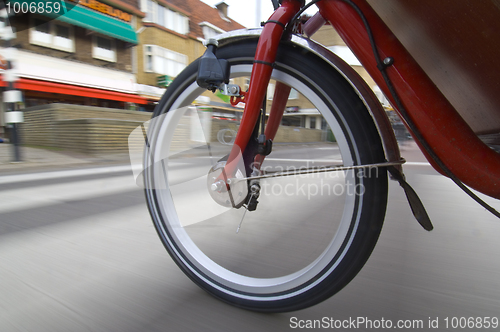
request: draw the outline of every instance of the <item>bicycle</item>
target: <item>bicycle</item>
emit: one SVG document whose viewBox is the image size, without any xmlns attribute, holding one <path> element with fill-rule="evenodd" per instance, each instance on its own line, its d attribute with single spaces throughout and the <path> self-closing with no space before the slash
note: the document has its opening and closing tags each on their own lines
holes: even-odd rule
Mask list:
<svg viewBox="0 0 500 332">
<path fill-rule="evenodd" d="M 181 270 L 199 286 L 221 300 L 245 309 L 267 312 L 279 312 L 303 309 L 327 299 L 348 284 L 363 267 L 378 240 L 386 210 L 389 173 L 403 187 L 415 217 L 426 230 L 432 230 L 433 226 L 419 198 L 404 178 L 398 145 L 386 114 L 374 94 L 354 70 L 327 49 L 307 38 L 329 20 L 387 96 L 434 167 L 474 196 L 464 184 L 495 198 L 500 198 L 500 155 L 481 142 L 365 0 L 313 0 L 306 6 L 304 0 L 274 0 L 275 11 L 261 29 L 244 30 L 227 33 L 208 43 L 205 54 L 186 68 L 172 83 L 157 107 L 148 128 L 144 172 L 145 195 L 155 227 L 165 247 Z M 208 143 L 175 148 L 177 139 L 189 131 L 188 123 L 199 121 L 195 99 L 207 91 L 219 90 L 231 98 L 232 105 L 243 102 L 246 107 L 233 145 L 216 149 Z M 326 124 L 333 134 L 335 143 L 325 142 L 317 149 L 278 146 L 272 142 L 285 128 L 280 127 L 292 88 L 299 93 L 298 101 L 310 106 L 317 123 Z M 304 10 L 315 3 L 320 12 L 304 23 L 300 18 Z M 229 84 L 229 78 L 250 82 L 246 92 L 238 84 Z M 270 85 L 275 90 L 271 98 L 266 95 Z M 494 209 L 480 202 L 494 214 L 499 215 Z M 433 117 L 437 109 L 442 118 Z M 204 132 L 205 137 L 211 137 L 211 132 Z"/>
</svg>

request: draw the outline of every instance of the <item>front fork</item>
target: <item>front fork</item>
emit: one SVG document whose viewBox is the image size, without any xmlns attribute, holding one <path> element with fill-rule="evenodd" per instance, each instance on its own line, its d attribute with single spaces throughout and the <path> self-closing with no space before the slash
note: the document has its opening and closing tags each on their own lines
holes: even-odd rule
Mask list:
<svg viewBox="0 0 500 332">
<path fill-rule="evenodd" d="M 224 168 L 224 174 L 229 178 L 233 178 L 236 172 L 239 161 L 248 145 L 258 121 L 260 113 L 264 100 L 276 57 L 279 44 L 284 32 L 286 26 L 301 8 L 301 0 L 283 0 L 281 5 L 271 16 L 264 26 L 257 47 L 249 85 L 249 89 L 245 97 L 246 102 L 244 111 L 239 130 L 237 134 L 226 164 Z M 266 139 L 274 139 L 284 112 L 290 91 L 290 87 L 277 81 L 271 110 L 265 132 Z M 254 165 L 258 170 L 265 157 L 262 153 L 255 156 Z"/>
</svg>

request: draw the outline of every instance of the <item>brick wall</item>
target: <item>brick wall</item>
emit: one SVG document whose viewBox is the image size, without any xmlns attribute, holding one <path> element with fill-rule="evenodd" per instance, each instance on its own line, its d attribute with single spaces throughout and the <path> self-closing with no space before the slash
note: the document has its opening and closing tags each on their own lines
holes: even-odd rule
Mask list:
<svg viewBox="0 0 500 332">
<path fill-rule="evenodd" d="M 60 104 L 52 104 L 23 109 L 25 122 L 20 125 L 21 143 L 28 145 L 54 147 L 93 155 L 117 153 L 128 153 L 129 137 L 132 131 L 151 118 L 151 113 L 111 109 L 87 106 Z M 295 143 L 318 142 L 324 141 L 324 133 L 320 130 L 280 126 L 278 133 L 274 141 L 282 143 Z M 190 141 L 193 137 L 192 128 L 201 128 L 194 126 L 191 118 L 187 112 L 180 120 L 174 131 L 171 146 L 171 152 L 182 151 L 200 144 Z M 211 119 L 209 141 L 218 144 L 217 136 L 220 130 L 227 128 L 237 131 L 238 127 L 237 122 L 233 121 Z M 143 137 L 138 135 L 136 144 L 143 144 Z"/>
<path fill-rule="evenodd" d="M 51 104 L 24 109 L 24 117 L 25 121 L 20 127 L 21 140 L 23 144 L 38 146 L 56 147 L 68 150 L 92 154 L 126 153 L 128 149 L 128 137 L 133 130 L 151 118 L 151 113 L 138 112 L 77 105 L 57 104 Z"/>
<path fill-rule="evenodd" d="M 325 141 L 324 136 L 322 130 L 312 129 L 300 128 L 285 126 L 280 126 L 276 136 L 273 142 L 280 143 L 296 143 L 319 142 Z M 217 142 L 218 140 L 217 135 L 219 131 L 227 128 L 228 129 L 236 131 L 238 128 L 238 123 L 234 121 L 222 120 L 212 120 L 211 135 L 210 142 Z"/>
<path fill-rule="evenodd" d="M 123 120 L 113 119 L 66 119 L 55 122 L 57 143 L 56 146 L 63 149 L 79 152 L 91 155 L 97 155 L 121 153 L 127 153 L 129 148 L 128 143 L 128 138 L 131 132 L 143 123 L 142 121 Z"/>
</svg>

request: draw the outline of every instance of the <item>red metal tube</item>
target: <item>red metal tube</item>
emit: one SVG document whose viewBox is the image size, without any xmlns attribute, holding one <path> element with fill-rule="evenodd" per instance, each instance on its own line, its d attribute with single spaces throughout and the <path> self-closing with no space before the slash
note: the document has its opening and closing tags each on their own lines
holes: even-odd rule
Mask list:
<svg viewBox="0 0 500 332">
<path fill-rule="evenodd" d="M 291 87 L 280 82 L 276 82 L 272 105 L 269 115 L 268 121 L 266 125 L 265 132 L 266 139 L 274 140 L 275 137 L 281 123 L 281 122 L 291 90 Z M 260 166 L 266 157 L 263 155 L 257 155 L 254 160 L 256 168 Z"/>
<path fill-rule="evenodd" d="M 326 22 L 326 21 L 322 15 L 318 12 L 314 15 L 314 16 L 307 20 L 308 21 L 304 24 L 303 25 L 303 32 L 309 37 L 310 37 L 316 33 L 321 27 L 323 27 Z"/>
<path fill-rule="evenodd" d="M 284 27 L 300 9 L 301 1 L 297 0 L 283 0 L 281 6 L 270 16 L 269 21 L 276 21 L 282 23 L 269 23 L 264 26 L 258 43 L 253 67 L 249 85 L 249 90 L 245 98 L 246 100 L 245 108 L 238 133 L 228 159 L 225 171 L 228 177 L 232 177 L 237 163 L 237 159 L 245 149 L 256 125 L 272 71 L 272 65 L 275 61 L 280 40 L 284 31 Z"/>
<path fill-rule="evenodd" d="M 290 93 L 291 87 L 280 82 L 276 82 L 275 90 L 273 98 L 273 101 L 267 125 L 265 131 L 266 138 L 269 139 L 274 140 L 275 137 L 283 116 Z"/>
<path fill-rule="evenodd" d="M 500 154 L 495 152 L 482 142 L 433 83 L 427 75 L 365 0 L 353 0 L 364 14 L 373 32 L 374 38 L 381 58 L 392 57 L 394 61 L 393 65 L 387 68 L 387 72 L 404 106 L 410 115 L 411 119 L 436 154 L 453 173 L 466 185 L 494 198 L 500 199 Z M 396 106 L 380 72 L 376 64 L 370 42 L 364 25 L 359 15 L 345 2 L 337 0 L 317 2 L 320 12 L 334 27 L 348 46 L 357 57 L 394 106 Z"/>
</svg>

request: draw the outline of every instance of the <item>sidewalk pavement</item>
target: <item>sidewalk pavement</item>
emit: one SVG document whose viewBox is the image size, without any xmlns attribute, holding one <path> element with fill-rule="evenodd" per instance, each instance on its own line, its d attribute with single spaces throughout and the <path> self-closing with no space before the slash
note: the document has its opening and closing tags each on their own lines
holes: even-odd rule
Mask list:
<svg viewBox="0 0 500 332">
<path fill-rule="evenodd" d="M 68 151 L 58 151 L 45 148 L 39 148 L 23 146 L 18 147 L 20 150 L 21 162 L 14 162 L 14 148 L 12 144 L 6 143 L 0 143 L 0 175 L 41 172 L 44 171 L 77 168 L 87 168 L 108 165 L 120 165 L 131 164 L 128 153 L 106 155 L 104 156 L 91 156 Z"/>
</svg>

